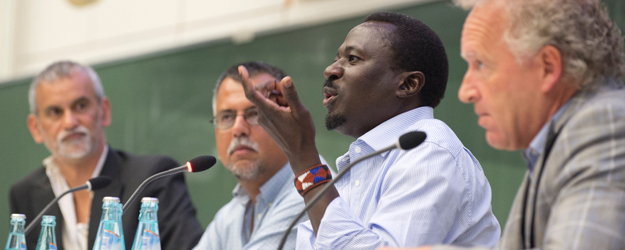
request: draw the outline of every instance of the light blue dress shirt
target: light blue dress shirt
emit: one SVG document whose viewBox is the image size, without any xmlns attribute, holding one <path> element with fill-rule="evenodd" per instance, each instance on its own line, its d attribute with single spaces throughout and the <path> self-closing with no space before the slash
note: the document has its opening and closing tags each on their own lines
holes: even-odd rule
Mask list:
<svg viewBox="0 0 625 250">
<path fill-rule="evenodd" d="M 423 144 L 412 150 L 404 151 L 396 149 L 361 162 L 355 166 L 336 184 L 340 197 L 333 200 L 327 208 L 323 217 L 316 238 L 309 221 L 299 225 L 296 249 L 375 249 L 382 246 L 393 246 L 410 247 L 443 243 L 465 246 L 494 246 L 500 236 L 500 227 L 491 210 L 491 189 L 479 163 L 445 123 L 433 118 L 433 109 L 429 107 L 421 107 L 396 116 L 379 125 L 359 138 L 350 145 L 349 152 L 337 159 L 337 166 L 340 171 L 348 165 L 351 161 L 395 143 L 398 137 L 404 133 L 417 130 L 427 133 L 427 138 Z"/>
<path fill-rule="evenodd" d="M 260 187 L 260 193 L 257 197 L 257 203 L 253 204 L 252 200 L 243 188 L 238 183 L 233 192 L 233 199 L 218 211 L 194 250 L 233 250 L 244 249 L 248 250 L 257 249 L 273 249 L 277 247 L 284 232 L 297 215 L 304 207 L 303 199 L 296 190 L 293 183 L 294 175 L 288 162 L 284 167 Z M 284 249 L 295 249 L 296 228 L 293 228 L 285 245 Z M 254 232 L 250 233 L 252 219 L 254 228 Z M 300 221 L 308 220 L 306 215 Z"/>
<path fill-rule="evenodd" d="M 559 119 L 570 104 L 570 99 L 561 107 L 558 110 L 549 121 L 545 124 L 543 126 L 532 140 L 530 143 L 528 148 L 524 150 L 523 155 L 524 159 L 526 162 L 530 173 L 528 176 L 532 179 L 532 173 L 539 158 L 543 153 L 545 146 L 549 129 L 549 126 L 553 123 L 559 120 Z"/>
</svg>

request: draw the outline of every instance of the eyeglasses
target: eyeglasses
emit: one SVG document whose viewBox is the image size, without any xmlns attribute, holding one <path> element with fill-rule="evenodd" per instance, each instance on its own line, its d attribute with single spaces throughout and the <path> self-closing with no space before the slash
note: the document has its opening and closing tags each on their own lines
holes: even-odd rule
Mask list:
<svg viewBox="0 0 625 250">
<path fill-rule="evenodd" d="M 218 113 L 211 121 L 218 129 L 225 130 L 231 128 L 234 124 L 237 116 L 239 116 L 236 111 L 232 110 L 225 110 Z M 258 125 L 258 111 L 256 107 L 251 107 L 253 108 L 246 109 L 243 114 L 244 120 L 250 125 Z"/>
</svg>

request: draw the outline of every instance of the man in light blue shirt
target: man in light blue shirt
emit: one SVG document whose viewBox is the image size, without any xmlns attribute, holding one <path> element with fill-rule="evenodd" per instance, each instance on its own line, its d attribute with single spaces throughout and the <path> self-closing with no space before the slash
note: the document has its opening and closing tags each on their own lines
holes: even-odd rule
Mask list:
<svg viewBox="0 0 625 250">
<path fill-rule="evenodd" d="M 368 154 L 393 144 L 402 133 L 418 130 L 428 133 L 425 142 L 415 149 L 404 151 L 397 149 L 372 157 L 357 164 L 308 211 L 309 221 L 299 226 L 296 249 L 375 249 L 382 246 L 417 246 L 436 243 L 445 243 L 469 246 L 492 246 L 497 242 L 500 232 L 499 225 L 491 210 L 491 190 L 480 165 L 446 124 L 433 118 L 433 108 L 438 105 L 445 92 L 448 70 L 446 53 L 439 38 L 429 27 L 415 19 L 395 13 L 374 13 L 361 24 L 352 29 L 338 51 L 334 63 L 327 67 L 324 74 L 327 80 L 323 89 L 324 99 L 323 104 L 327 108 L 326 127 L 355 138 L 346 154 L 336 160 L 340 172 L 350 163 Z M 295 174 L 302 183 L 299 187 L 307 204 L 325 185 L 315 179 L 311 186 L 308 169 L 316 170 L 320 163 L 314 139 L 315 134 L 312 118 L 298 98 L 291 77 L 286 77 L 280 83 L 254 87 L 248 80 L 245 68 L 240 67 L 246 95 L 255 104 L 266 119 L 262 119 L 261 124 L 285 151 Z"/>
<path fill-rule="evenodd" d="M 238 183 L 233 192 L 233 199 L 220 209 L 206 230 L 195 249 L 200 250 L 210 249 L 214 250 L 231 249 L 271 249 L 277 245 L 283 233 L 304 205 L 303 200 L 293 186 L 293 174 L 285 154 L 258 123 L 258 113 L 256 107 L 245 97 L 237 69 L 238 64 L 223 72 L 214 88 L 213 108 L 216 142 L 220 161 L 237 179 Z M 279 68 L 260 62 L 249 62 L 241 64 L 249 68 L 252 82 L 259 83 L 283 78 L 285 74 Z M 296 229 L 293 229 L 284 249 L 295 249 Z M 302 222 L 308 219 L 302 218 Z"/>
</svg>

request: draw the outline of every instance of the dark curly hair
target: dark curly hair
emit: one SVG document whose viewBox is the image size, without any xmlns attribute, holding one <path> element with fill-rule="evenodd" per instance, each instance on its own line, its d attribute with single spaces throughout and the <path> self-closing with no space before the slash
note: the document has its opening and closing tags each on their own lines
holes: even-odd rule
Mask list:
<svg viewBox="0 0 625 250">
<path fill-rule="evenodd" d="M 424 23 L 411 17 L 397 13 L 385 12 L 378 12 L 372 14 L 365 18 L 364 22 L 379 22 L 393 24 L 396 28 L 388 39 L 393 55 L 393 61 L 397 62 L 394 67 L 407 71 L 421 71 L 425 76 L 425 84 L 419 94 L 420 101 L 422 106 L 436 107 L 444 96 L 448 77 L 449 66 L 446 52 L 442 42 L 437 34 Z"/>
</svg>

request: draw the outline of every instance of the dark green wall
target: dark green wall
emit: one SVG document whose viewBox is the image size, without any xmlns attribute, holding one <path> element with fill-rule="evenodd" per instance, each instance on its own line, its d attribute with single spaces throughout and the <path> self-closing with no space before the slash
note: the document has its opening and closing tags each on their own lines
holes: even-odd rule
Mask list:
<svg viewBox="0 0 625 250">
<path fill-rule="evenodd" d="M 138 154 L 160 154 L 169 155 L 182 162 L 199 155 L 207 154 L 216 155 L 213 127 L 210 123 L 212 89 L 219 74 L 233 63 L 250 60 L 260 60 L 279 66 L 292 76 L 304 104 L 309 108 L 317 126 L 317 145 L 321 154 L 333 165 L 334 159 L 346 151 L 352 139 L 334 132 L 325 131 L 323 120 L 326 111 L 322 104 L 321 87 L 324 81 L 322 72 L 333 60 L 337 49 L 350 29 L 361 22 L 362 17 L 306 28 L 257 37 L 253 42 L 239 45 L 226 42 L 206 44 L 153 55 L 95 66 L 102 79 L 106 93 L 112 104 L 113 124 L 106 130 L 111 146 Z M 493 210 L 502 225 L 506 222 L 509 208 L 525 170 L 520 153 L 495 151 L 486 144 L 483 130 L 479 127 L 471 105 L 461 104 L 455 96 L 467 65 L 459 58 L 459 42 L 462 25 L 467 13 L 444 2 L 440 2 L 395 10 L 419 19 L 431 26 L 443 39 L 450 61 L 450 76 L 446 96 L 435 112 L 435 117 L 446 122 L 480 161 L 493 189 Z M 48 153 L 44 146 L 35 144 L 26 127 L 26 117 L 28 113 L 27 94 L 29 78 L 0 85 L 0 166 L 0 200 L 6 203 L 0 206 L 0 240 L 7 235 L 9 226 L 8 193 L 11 184 L 39 166 Z M 194 202 L 198 209 L 198 217 L 204 227 L 209 224 L 218 208 L 228 202 L 236 180 L 219 164 L 207 172 L 193 175 L 187 174 L 188 185 Z M 624 23 L 625 5 L 620 0 L 604 1 L 610 6 L 612 14 L 622 27 Z"/>
</svg>

